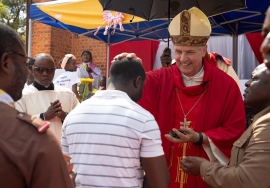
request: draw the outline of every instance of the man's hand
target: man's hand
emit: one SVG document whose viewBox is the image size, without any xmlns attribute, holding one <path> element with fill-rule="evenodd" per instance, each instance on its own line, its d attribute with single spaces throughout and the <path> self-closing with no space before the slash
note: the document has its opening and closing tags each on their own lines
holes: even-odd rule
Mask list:
<svg viewBox="0 0 270 188">
<path fill-rule="evenodd" d="M 64 120 L 66 118 L 67 114 L 66 112 L 65 112 L 61 109 L 62 110 L 57 113 L 57 117 L 61 119 L 62 120 Z"/>
<path fill-rule="evenodd" d="M 206 159 L 198 157 L 185 157 L 184 155 L 183 160 L 181 160 L 181 164 L 180 166 L 183 171 L 188 174 L 197 176 L 200 175 L 200 168 L 201 164 L 203 161 L 207 161 Z"/>
<path fill-rule="evenodd" d="M 178 129 L 173 128 L 172 131 L 176 133 L 178 135 L 179 139 L 177 138 L 173 138 L 171 135 L 167 134 L 164 136 L 170 141 L 176 143 L 184 143 L 191 142 L 193 143 L 199 141 L 199 134 L 193 130 L 194 129 L 188 128 L 180 127 L 180 130 L 183 132 L 185 132 L 185 134 L 182 133 L 177 130 Z"/>
<path fill-rule="evenodd" d="M 46 120 L 48 120 L 52 119 L 57 116 L 58 112 L 62 110 L 61 103 L 60 104 L 59 100 L 54 101 L 56 102 L 50 103 L 51 104 L 47 110 L 44 114 Z"/>
<path fill-rule="evenodd" d="M 126 57 L 127 58 L 134 58 L 140 62 L 142 63 L 142 61 L 138 56 L 137 58 L 136 54 L 132 53 L 123 53 L 116 55 L 112 61 L 111 63 L 112 63 L 116 60 Z"/>
<path fill-rule="evenodd" d="M 170 49 L 167 47 L 163 50 L 162 56 L 161 54 L 160 58 L 162 66 L 162 67 L 166 67 L 170 66 L 172 61 Z"/>
<path fill-rule="evenodd" d="M 87 64 L 86 70 L 87 72 L 92 73 L 93 72 L 91 68 L 90 67 L 89 68 Z"/>
<path fill-rule="evenodd" d="M 60 100 L 57 100 L 53 103 L 51 103 L 51 106 L 57 106 L 55 107 L 59 110 L 56 112 L 56 116 L 62 120 L 64 120 L 67 114 L 67 113 L 62 110 L 62 107 L 60 102 L 58 101 Z"/>
</svg>

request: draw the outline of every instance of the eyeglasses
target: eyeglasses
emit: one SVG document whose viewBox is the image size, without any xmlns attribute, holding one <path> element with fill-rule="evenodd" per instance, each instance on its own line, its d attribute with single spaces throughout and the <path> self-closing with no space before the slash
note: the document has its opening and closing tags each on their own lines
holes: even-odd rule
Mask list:
<svg viewBox="0 0 270 188">
<path fill-rule="evenodd" d="M 36 72 L 40 74 L 43 74 L 44 72 L 45 70 L 47 74 L 51 74 L 55 71 L 55 67 L 44 68 L 42 67 L 35 67 L 35 66 L 31 68 L 35 69 Z"/>
<path fill-rule="evenodd" d="M 18 55 L 22 57 L 27 58 L 26 62 L 27 66 L 32 66 L 34 63 L 35 59 L 29 57 L 17 52 L 15 52 L 11 51 L 13 52 L 8 52 L 6 53 Z"/>
</svg>

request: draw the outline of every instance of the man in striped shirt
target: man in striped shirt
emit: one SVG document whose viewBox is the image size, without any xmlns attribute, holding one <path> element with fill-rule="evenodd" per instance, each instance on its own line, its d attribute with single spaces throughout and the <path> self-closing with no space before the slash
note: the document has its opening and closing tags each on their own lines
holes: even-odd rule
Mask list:
<svg viewBox="0 0 270 188">
<path fill-rule="evenodd" d="M 123 58 L 114 61 L 111 67 L 109 84 L 107 90 L 99 91 L 91 98 L 81 104 L 69 114 L 65 120 L 62 130 L 62 136 L 61 143 L 63 153 L 71 157 L 71 162 L 74 163 L 74 169 L 77 173 L 76 182 L 76 187 L 142 187 L 167 188 L 169 183 L 169 175 L 161 144 L 160 131 L 154 118 L 151 114 L 136 103 L 141 97 L 145 79 L 145 73 L 140 61 L 136 59 Z"/>
</svg>

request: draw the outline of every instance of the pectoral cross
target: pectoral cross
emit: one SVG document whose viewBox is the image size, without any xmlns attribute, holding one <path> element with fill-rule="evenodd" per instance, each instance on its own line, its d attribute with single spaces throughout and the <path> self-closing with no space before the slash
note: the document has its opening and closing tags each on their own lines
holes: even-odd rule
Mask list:
<svg viewBox="0 0 270 188">
<path fill-rule="evenodd" d="M 187 125 L 188 127 L 191 123 L 191 121 L 187 121 L 186 116 L 184 116 L 184 122 L 180 122 L 180 126 L 183 125 L 185 129 L 186 127 L 187 129 Z"/>
</svg>

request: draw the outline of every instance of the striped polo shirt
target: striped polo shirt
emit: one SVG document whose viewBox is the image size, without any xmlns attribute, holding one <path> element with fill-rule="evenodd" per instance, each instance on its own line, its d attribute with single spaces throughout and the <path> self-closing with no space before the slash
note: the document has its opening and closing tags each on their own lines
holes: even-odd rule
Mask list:
<svg viewBox="0 0 270 188">
<path fill-rule="evenodd" d="M 156 157 L 164 154 L 161 144 L 160 131 L 154 117 L 147 111 L 130 99 L 126 93 L 116 90 L 99 91 L 91 98 L 85 101 L 78 106 L 67 116 L 63 125 L 61 144 L 63 153 L 72 157 L 71 162 L 74 163 L 74 169 L 77 173 L 76 182 L 76 187 L 122 187 L 129 188 L 142 187 L 144 173 L 143 168 L 140 162 L 140 157 Z"/>
</svg>

